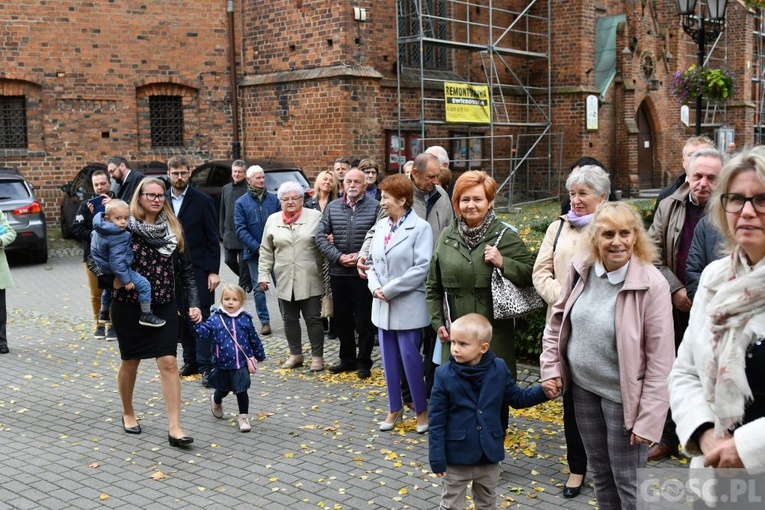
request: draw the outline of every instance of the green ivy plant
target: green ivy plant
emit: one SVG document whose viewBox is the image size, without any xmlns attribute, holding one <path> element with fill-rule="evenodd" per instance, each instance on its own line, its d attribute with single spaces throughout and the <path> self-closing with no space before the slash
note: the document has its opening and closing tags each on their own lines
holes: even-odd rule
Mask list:
<svg viewBox="0 0 765 510">
<path fill-rule="evenodd" d="M 747 8 L 754 9 L 754 10 L 761 9 L 765 9 L 765 0 L 744 0 L 744 4 L 745 4 Z"/>
</svg>

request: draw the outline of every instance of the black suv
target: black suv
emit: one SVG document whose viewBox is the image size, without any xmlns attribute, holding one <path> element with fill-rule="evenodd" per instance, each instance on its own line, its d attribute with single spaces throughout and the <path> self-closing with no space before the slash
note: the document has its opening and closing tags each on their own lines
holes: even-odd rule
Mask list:
<svg viewBox="0 0 765 510">
<path fill-rule="evenodd" d="M 213 198 L 217 211 L 220 211 L 220 198 L 223 186 L 231 181 L 231 166 L 234 160 L 215 160 L 200 165 L 194 169 L 191 178 L 191 185 Z M 313 190 L 302 170 L 298 167 L 284 163 L 275 162 L 268 160 L 254 160 L 246 162 L 245 170 L 253 165 L 259 165 L 264 169 L 266 180 L 266 190 L 275 195 L 280 185 L 287 181 L 296 181 L 303 187 L 306 197 L 312 196 Z"/>
<path fill-rule="evenodd" d="M 34 187 L 20 174 L 16 168 L 8 167 L 0 167 L 0 207 L 17 235 L 15 241 L 3 249 L 8 253 L 13 252 L 27 252 L 34 263 L 45 263 L 48 259 L 47 235 L 45 215 L 38 200 L 34 194 Z"/>
<path fill-rule="evenodd" d="M 74 237 L 72 227 L 76 213 L 82 201 L 93 198 L 94 194 L 91 175 L 96 170 L 107 170 L 107 165 L 100 163 L 91 163 L 82 168 L 70 183 L 63 185 L 60 189 L 66 194 L 61 203 L 61 217 L 60 221 L 62 237 L 69 240 Z M 131 164 L 131 169 L 136 170 L 147 176 L 161 178 L 169 185 L 166 163 L 157 161 L 150 162 L 136 162 Z"/>
</svg>

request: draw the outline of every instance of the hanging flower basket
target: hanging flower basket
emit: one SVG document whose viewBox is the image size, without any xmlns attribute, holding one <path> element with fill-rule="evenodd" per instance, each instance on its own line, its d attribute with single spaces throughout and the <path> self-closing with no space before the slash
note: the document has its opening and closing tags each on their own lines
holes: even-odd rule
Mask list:
<svg viewBox="0 0 765 510">
<path fill-rule="evenodd" d="M 684 71 L 675 73 L 670 86 L 670 91 L 678 100 L 680 104 L 686 104 L 694 103 L 699 95 L 711 102 L 724 103 L 732 97 L 733 91 L 733 79 L 730 73 L 725 69 L 717 68 L 699 67 L 694 65 Z"/>
<path fill-rule="evenodd" d="M 757 9 L 765 9 L 765 0 L 744 0 L 745 7 L 756 10 Z"/>
</svg>

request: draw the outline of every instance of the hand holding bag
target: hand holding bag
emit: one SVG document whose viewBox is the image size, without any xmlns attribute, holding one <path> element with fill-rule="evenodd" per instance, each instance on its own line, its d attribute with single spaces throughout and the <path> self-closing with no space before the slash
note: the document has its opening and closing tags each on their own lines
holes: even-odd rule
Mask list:
<svg viewBox="0 0 765 510">
<path fill-rule="evenodd" d="M 515 285 L 509 280 L 505 278 L 500 268 L 494 267 L 491 278 L 491 289 L 493 305 L 493 313 L 495 319 L 503 319 L 518 318 L 546 306 L 541 297 L 533 287 L 520 288 Z M 505 228 L 498 236 L 494 246 L 497 247 L 507 228 Z"/>
</svg>

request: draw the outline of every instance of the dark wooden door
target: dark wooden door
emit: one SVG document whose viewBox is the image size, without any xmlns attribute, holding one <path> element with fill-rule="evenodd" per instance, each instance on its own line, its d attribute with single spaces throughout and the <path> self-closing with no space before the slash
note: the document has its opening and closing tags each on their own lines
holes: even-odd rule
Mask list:
<svg viewBox="0 0 765 510">
<path fill-rule="evenodd" d="M 654 188 L 654 140 L 652 128 L 647 114 L 645 105 L 643 103 L 638 111 L 637 122 L 639 134 L 638 143 L 638 171 L 641 190 L 650 189 Z"/>
</svg>

